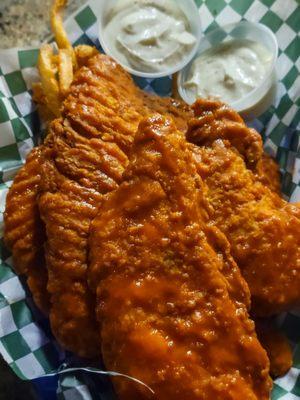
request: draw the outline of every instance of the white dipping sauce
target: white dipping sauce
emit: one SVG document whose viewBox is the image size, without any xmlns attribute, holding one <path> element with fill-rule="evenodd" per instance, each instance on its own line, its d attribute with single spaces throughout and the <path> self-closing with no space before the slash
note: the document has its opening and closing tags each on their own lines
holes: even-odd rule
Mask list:
<svg viewBox="0 0 300 400">
<path fill-rule="evenodd" d="M 196 98 L 199 97 L 214 97 L 228 103 L 232 103 L 242 98 L 254 89 L 261 85 L 264 80 L 272 62 L 272 54 L 260 43 L 245 39 L 241 40 L 232 40 L 207 50 L 194 60 L 184 86 L 189 96 Z"/>
<path fill-rule="evenodd" d="M 107 22 L 104 29 L 104 40 L 109 44 L 112 55 L 122 63 L 144 72 L 158 72 L 176 65 L 195 43 L 196 39 L 192 34 L 187 18 L 178 6 L 174 0 L 119 0 L 116 4 L 110 11 L 106 19 Z"/>
</svg>

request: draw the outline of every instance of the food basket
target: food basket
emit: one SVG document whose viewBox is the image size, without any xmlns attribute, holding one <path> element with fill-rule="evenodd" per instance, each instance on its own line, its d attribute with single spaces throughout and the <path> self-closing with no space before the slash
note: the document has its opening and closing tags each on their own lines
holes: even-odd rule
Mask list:
<svg viewBox="0 0 300 400">
<path fill-rule="evenodd" d="M 38 80 L 36 66 L 38 49 L 13 49 L 0 51 L 0 247 L 0 352 L 6 361 L 17 375 L 24 380 L 39 380 L 46 391 L 51 392 L 58 382 L 57 397 L 63 399 L 95 399 L 110 400 L 115 399 L 109 379 L 103 372 L 101 363 L 92 366 L 62 350 L 53 337 L 48 322 L 35 306 L 24 281 L 13 272 L 11 256 L 3 244 L 3 215 L 6 194 L 13 178 L 32 148 L 40 141 L 42 130 L 37 112 L 32 99 L 32 83 Z M 269 110 L 251 123 L 262 135 L 266 151 L 278 161 L 282 175 L 282 192 L 284 197 L 292 202 L 300 202 L 300 39 L 299 35 L 300 7 L 296 0 L 206 0 L 196 0 L 202 20 L 204 34 L 218 26 L 245 19 L 266 24 L 276 34 L 279 45 L 279 56 L 277 65 L 278 87 L 276 100 Z M 292 400 L 300 399 L 300 311 L 296 310 L 290 313 L 281 315 L 276 319 L 288 337 L 294 349 L 294 366 L 286 376 L 275 381 L 272 399 Z M 98 11 L 97 0 L 90 0 L 66 21 L 66 29 L 73 45 L 90 44 L 100 48 L 98 37 Z M 171 94 L 172 84 L 171 76 L 154 80 L 141 78 L 135 78 L 137 84 L 145 90 L 164 96 Z"/>
</svg>

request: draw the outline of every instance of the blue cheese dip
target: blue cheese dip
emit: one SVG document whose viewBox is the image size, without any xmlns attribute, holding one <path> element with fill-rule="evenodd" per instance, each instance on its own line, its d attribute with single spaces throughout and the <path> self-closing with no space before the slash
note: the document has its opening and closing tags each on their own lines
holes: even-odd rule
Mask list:
<svg viewBox="0 0 300 400">
<path fill-rule="evenodd" d="M 119 0 L 109 11 L 105 19 L 103 32 L 105 41 L 109 44 L 111 54 L 122 64 L 147 73 L 156 72 L 170 68 L 178 64 L 196 42 L 196 38 L 192 33 L 187 19 L 175 0 Z"/>
<path fill-rule="evenodd" d="M 193 98 L 204 97 L 204 98 L 211 97 L 216 98 L 230 104 L 245 97 L 248 93 L 261 85 L 265 79 L 270 69 L 272 62 L 272 55 L 266 47 L 259 43 L 248 39 L 231 40 L 209 49 L 205 51 L 197 58 L 193 61 L 185 83 L 183 85 L 189 97 Z"/>
</svg>

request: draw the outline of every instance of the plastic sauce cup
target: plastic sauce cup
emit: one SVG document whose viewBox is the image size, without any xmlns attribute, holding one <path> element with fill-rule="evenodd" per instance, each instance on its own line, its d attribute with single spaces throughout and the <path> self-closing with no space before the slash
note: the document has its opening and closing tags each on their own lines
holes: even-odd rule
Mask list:
<svg viewBox="0 0 300 400">
<path fill-rule="evenodd" d="M 174 74 L 185 67 L 194 57 L 198 49 L 200 40 L 202 36 L 201 23 L 199 11 L 194 1 L 195 0 L 172 0 L 181 10 L 186 17 L 189 23 L 191 29 L 191 33 L 195 36 L 196 40 L 194 45 L 186 54 L 181 61 L 170 68 L 164 69 L 158 72 L 144 72 L 144 71 L 132 68 L 129 64 L 125 64 L 119 60 L 118 61 L 117 55 L 113 54 L 111 50 L 109 40 L 104 40 L 103 32 L 107 22 L 107 16 L 110 10 L 114 7 L 118 0 L 99 0 L 100 15 L 99 16 L 100 23 L 99 24 L 99 40 L 102 47 L 106 54 L 110 55 L 112 57 L 125 69 L 132 74 L 140 77 L 149 78 L 157 78 Z"/>
<path fill-rule="evenodd" d="M 269 69 L 266 73 L 265 79 L 263 83 L 240 99 L 230 104 L 230 106 L 241 114 L 244 119 L 252 119 L 260 115 L 268 109 L 275 99 L 277 88 L 276 63 L 278 55 L 278 45 L 276 37 L 272 31 L 263 24 L 245 21 L 227 25 L 216 29 L 204 36 L 200 43 L 194 59 L 179 73 L 177 82 L 179 94 L 183 100 L 191 104 L 197 99 L 191 96 L 185 88 L 184 84 L 188 78 L 190 69 L 195 58 L 199 57 L 205 50 L 216 46 L 224 42 L 235 39 L 246 39 L 258 42 L 268 49 L 272 55 L 272 60 Z"/>
</svg>

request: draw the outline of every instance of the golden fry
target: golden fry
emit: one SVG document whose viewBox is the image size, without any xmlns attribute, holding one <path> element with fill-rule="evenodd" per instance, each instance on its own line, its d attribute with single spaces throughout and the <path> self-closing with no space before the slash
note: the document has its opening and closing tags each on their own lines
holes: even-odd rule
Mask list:
<svg viewBox="0 0 300 400">
<path fill-rule="evenodd" d="M 41 83 L 34 85 L 33 92 L 34 99 L 40 107 L 40 112 L 47 113 L 47 120 L 50 114 L 55 117 L 60 116 L 60 109 L 63 98 L 67 93 L 72 83 L 74 76 L 74 72 L 80 66 L 86 65 L 87 60 L 98 53 L 96 48 L 82 44 L 74 49 L 69 40 L 63 25 L 62 12 L 67 3 L 67 0 L 54 0 L 51 12 L 51 25 L 52 29 L 58 49 L 58 53 L 54 54 L 52 47 L 49 45 L 44 45 L 41 49 L 38 63 L 38 67 L 41 78 Z"/>
<path fill-rule="evenodd" d="M 47 106 L 55 116 L 60 116 L 60 96 L 59 85 L 56 78 L 57 68 L 53 61 L 53 48 L 47 44 L 42 46 L 40 52 L 38 62 L 38 67 L 41 79 L 41 83 L 43 92 L 45 96 L 45 102 Z"/>
<path fill-rule="evenodd" d="M 72 54 L 69 49 L 61 49 L 60 51 L 59 49 L 58 60 L 58 65 L 59 85 L 61 94 L 64 95 L 66 94 L 73 80 L 73 71 Z"/>
<path fill-rule="evenodd" d="M 59 49 L 69 49 L 72 55 L 72 61 L 74 66 L 76 67 L 76 59 L 75 55 L 74 50 L 69 40 L 63 25 L 62 15 L 61 15 L 63 10 L 67 3 L 67 0 L 55 0 L 51 10 L 51 26 L 53 33 L 55 37 L 55 40 Z"/>
<path fill-rule="evenodd" d="M 99 53 L 97 49 L 94 47 L 87 45 L 80 45 L 74 48 L 75 54 L 77 61 L 79 67 L 86 65 L 87 60 L 93 56 Z"/>
</svg>

